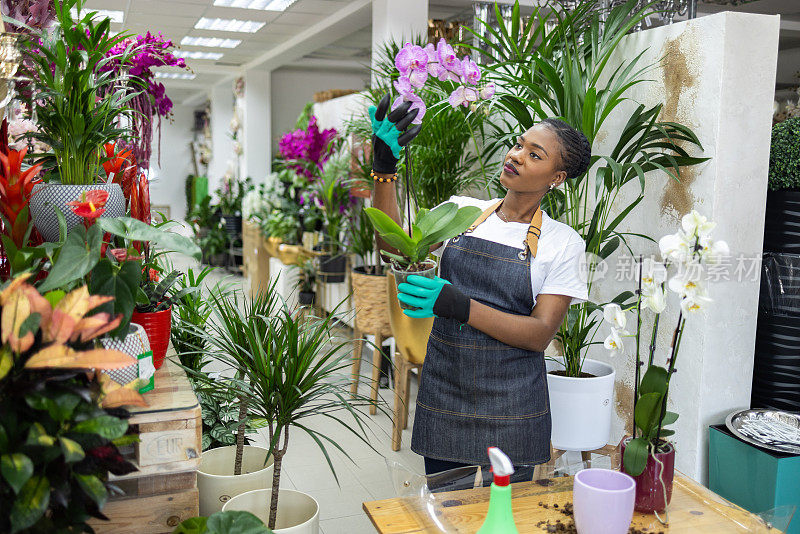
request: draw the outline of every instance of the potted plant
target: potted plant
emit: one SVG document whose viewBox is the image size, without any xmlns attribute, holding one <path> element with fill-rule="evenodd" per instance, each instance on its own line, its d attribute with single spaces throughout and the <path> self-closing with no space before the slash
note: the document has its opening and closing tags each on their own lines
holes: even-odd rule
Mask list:
<svg viewBox="0 0 800 534">
<path fill-rule="evenodd" d="M 631 436 L 622 440 L 623 470 L 636 479 L 635 509 L 641 512 L 649 513 L 665 511 L 671 497 L 675 448 L 666 438 L 674 434 L 673 430 L 666 428 L 678 419 L 678 414 L 667 411 L 669 388 L 675 372 L 682 336 L 687 320 L 711 303 L 704 283 L 708 280 L 707 266 L 719 264 L 730 253 L 725 241 L 715 241 L 710 237 L 715 224 L 695 211 L 682 217 L 681 229 L 675 234 L 665 236 L 658 242 L 663 264 L 650 259 L 640 260 L 636 303 L 627 309 L 613 303 L 604 308 L 605 319 L 611 326 L 611 331 L 603 345 L 614 354 L 624 354 L 624 337 L 636 337 L 636 362 L 634 382 L 634 406 Z M 669 346 L 665 352 L 665 358 L 657 358 L 659 325 L 668 303 L 667 288 L 678 296 L 679 310 Z M 642 334 L 642 310 L 651 310 L 654 315 L 649 344 Z M 625 312 L 636 311 L 636 333 L 632 335 L 626 331 Z M 643 359 L 639 349 L 646 346 L 648 351 L 646 365 L 642 374 Z"/>
<path fill-rule="evenodd" d="M 249 177 L 242 181 L 237 180 L 231 176 L 225 176 L 221 188 L 217 191 L 220 201 L 219 206 L 223 224 L 229 240 L 234 243 L 240 243 L 242 238 L 242 205 L 245 194 L 253 188 L 252 181 Z"/>
<path fill-rule="evenodd" d="M 409 232 L 404 231 L 394 220 L 377 208 L 364 208 L 380 237 L 398 253 L 381 250 L 382 254 L 390 259 L 396 284 L 405 282 L 408 275 L 413 274 L 433 278 L 437 265 L 433 260 L 427 259 L 432 246 L 464 233 L 481 214 L 480 208 L 473 206 L 458 208 L 455 203 L 447 202 L 431 210 L 423 209 L 419 210 Z M 414 308 L 400 302 L 401 309 L 413 309 Z"/>
<path fill-rule="evenodd" d="M 293 311 L 282 301 L 275 315 L 243 312 L 234 301 L 219 302 L 220 319 L 230 321 L 228 326 L 239 341 L 232 345 L 225 338 L 233 339 L 233 335 L 209 330 L 209 334 L 218 340 L 208 342 L 230 345 L 227 349 L 214 352 L 216 359 L 241 377 L 222 384 L 238 397 L 248 414 L 265 419 L 269 433 L 269 448 L 275 463 L 271 488 L 247 492 L 233 498 L 223 507 L 223 511 L 247 509 L 278 533 L 292 527 L 291 532 L 319 532 L 319 506 L 311 496 L 292 490 L 280 489 L 281 463 L 288 448 L 290 431 L 303 431 L 310 435 L 328 457 L 326 442 L 347 454 L 333 439 L 305 425 L 306 418 L 322 415 L 338 423 L 369 445 L 363 426 L 365 415 L 361 407 L 378 404 L 363 396 L 350 397 L 348 392 L 350 356 L 343 348 L 350 342 L 332 338 L 332 324 L 335 312 L 325 318 L 305 318 L 301 310 Z M 219 382 L 198 377 L 207 389 L 220 389 Z M 261 307 L 254 303 L 244 308 L 255 309 Z M 351 422 L 346 419 L 345 414 L 354 418 Z"/>
<path fill-rule="evenodd" d="M 102 509 L 109 495 L 108 473 L 123 475 L 135 471 L 135 467 L 123 458 L 118 448 L 134 442 L 136 436 L 124 436 L 128 428 L 124 410 L 110 411 L 100 406 L 102 399 L 108 407 L 140 403 L 141 397 L 133 390 L 116 386 L 102 375 L 88 372 L 93 369 L 110 371 L 128 366 L 131 357 L 118 351 L 95 348 L 95 338 L 119 325 L 120 317 L 94 312 L 108 297 L 91 296 L 84 285 L 70 292 L 54 291 L 43 295 L 30 284 L 32 276 L 28 272 L 7 283 L 0 294 L 3 327 L 0 355 L 0 505 L 0 532 L 52 532 L 85 531 L 89 517 L 103 518 Z"/>
<path fill-rule="evenodd" d="M 792 117 L 774 126 L 772 130 L 766 211 L 764 246 L 764 252 L 787 253 L 800 253 L 800 117 Z"/>
<path fill-rule="evenodd" d="M 321 203 L 324 217 L 325 239 L 323 245 L 324 254 L 319 258 L 319 277 L 325 283 L 339 283 L 344 282 L 348 257 L 344 254 L 341 240 L 344 226 L 351 203 L 350 191 L 345 182 L 349 169 L 349 153 L 340 150 L 324 163 L 320 177 L 312 184 L 314 193 Z"/>
<path fill-rule="evenodd" d="M 317 272 L 313 258 L 307 258 L 294 267 L 299 271 L 298 282 L 298 301 L 301 306 L 313 306 L 315 301 L 316 293 L 315 294 Z"/>
<path fill-rule="evenodd" d="M 207 517 L 196 517 L 188 519 L 179 524 L 172 534 L 274 534 L 271 530 L 266 527 L 263 522 L 252 514 L 240 511 L 230 511 L 226 512 L 216 512 Z"/>
<path fill-rule="evenodd" d="M 133 119 L 133 111 L 125 104 L 134 95 L 122 88 L 127 72 L 102 71 L 107 54 L 128 36 L 124 33 L 112 36 L 110 18 L 95 19 L 96 13 L 89 13 L 77 20 L 72 19 L 71 9 L 83 7 L 83 0 L 58 0 L 55 5 L 56 23 L 36 36 L 40 42 L 24 47 L 26 75 L 32 80 L 33 97 L 36 101 L 38 131 L 26 135 L 51 147 L 51 151 L 39 159 L 46 169 L 45 184 L 37 185 L 29 207 L 36 227 L 47 241 L 56 241 L 58 237 L 58 221 L 54 207 L 66 216 L 68 230 L 81 222 L 66 206 L 66 202 L 76 200 L 86 189 L 102 189 L 110 194 L 103 217 L 119 217 L 125 214 L 125 201 L 119 184 L 102 183 L 99 172 L 103 159 L 103 146 L 128 134 L 128 130 L 117 125 Z M 121 65 L 128 64 L 133 49 L 121 50 L 118 59 Z"/>
</svg>

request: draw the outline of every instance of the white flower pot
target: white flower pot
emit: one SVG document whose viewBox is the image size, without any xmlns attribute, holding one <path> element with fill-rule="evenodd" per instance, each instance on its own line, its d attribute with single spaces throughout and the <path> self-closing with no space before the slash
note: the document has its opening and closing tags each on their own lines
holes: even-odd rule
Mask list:
<svg viewBox="0 0 800 534">
<path fill-rule="evenodd" d="M 274 534 L 319 534 L 319 505 L 315 499 L 309 495 L 295 490 L 279 489 L 278 510 Z M 271 489 L 261 489 L 241 494 L 233 498 L 223 506 L 223 511 L 247 511 L 255 515 L 268 525 Z"/>
<path fill-rule="evenodd" d="M 265 466 L 265 461 L 269 451 L 265 448 L 253 446 L 245 446 L 243 452 L 242 475 L 233 475 L 236 450 L 236 446 L 228 446 L 209 450 L 202 452 L 197 478 L 197 484 L 199 492 L 199 511 L 201 516 L 208 516 L 223 509 L 223 505 L 235 496 L 253 490 L 271 488 L 273 473 L 273 460 L 271 456 Z"/>
<path fill-rule="evenodd" d="M 615 378 L 615 370 L 608 364 L 586 358 L 581 371 L 595 376 L 591 378 L 576 378 L 553 375 L 550 371 L 564 370 L 563 362 L 547 360 L 546 365 L 552 423 L 551 443 L 555 449 L 574 451 L 586 451 L 598 449 L 607 445 L 610 437 L 612 411 L 614 406 L 613 397 Z"/>
</svg>

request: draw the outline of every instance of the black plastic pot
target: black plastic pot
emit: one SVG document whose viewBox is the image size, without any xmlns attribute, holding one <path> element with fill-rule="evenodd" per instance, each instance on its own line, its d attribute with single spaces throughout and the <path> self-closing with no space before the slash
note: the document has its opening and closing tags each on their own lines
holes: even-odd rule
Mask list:
<svg viewBox="0 0 800 534">
<path fill-rule="evenodd" d="M 764 252 L 800 253 L 800 191 L 783 190 L 781 191 L 768 191 L 767 196 L 765 223 Z"/>
<path fill-rule="evenodd" d="M 298 301 L 300 305 L 309 306 L 313 306 L 315 299 L 315 291 L 301 291 L 298 295 Z"/>
<path fill-rule="evenodd" d="M 224 223 L 225 230 L 230 240 L 235 243 L 241 240 L 242 236 L 242 217 L 238 215 L 224 214 L 222 216 Z"/>
<path fill-rule="evenodd" d="M 320 265 L 318 275 L 323 283 L 342 283 L 345 279 L 347 259 L 345 255 L 332 256 L 328 255 L 324 255 L 319 257 Z"/>
</svg>

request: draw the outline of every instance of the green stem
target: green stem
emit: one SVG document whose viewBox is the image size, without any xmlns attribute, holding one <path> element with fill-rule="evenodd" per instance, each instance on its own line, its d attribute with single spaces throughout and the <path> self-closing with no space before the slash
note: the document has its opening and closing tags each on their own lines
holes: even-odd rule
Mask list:
<svg viewBox="0 0 800 534">
<path fill-rule="evenodd" d="M 658 422 L 658 427 L 655 441 L 656 445 L 659 443 L 667 404 L 668 396 L 672 375 L 675 371 L 675 365 L 683 330 L 685 323 L 682 312 L 679 313 L 678 324 L 673 335 L 672 350 L 668 367 L 665 392 Z"/>
<path fill-rule="evenodd" d="M 637 295 L 637 320 L 636 343 L 636 361 L 634 387 L 633 404 L 634 412 L 638 396 L 638 390 L 640 379 L 641 360 L 640 353 L 641 315 L 642 280 L 642 257 L 640 254 L 639 261 L 638 286 Z M 634 421 L 632 421 L 632 438 L 636 438 L 636 425 Z"/>
<path fill-rule="evenodd" d="M 484 183 L 488 184 L 488 180 L 481 152 L 478 146 L 477 140 L 473 129 L 471 124 L 467 117 L 463 117 L 469 129 L 470 133 L 475 149 L 483 176 Z"/>
</svg>

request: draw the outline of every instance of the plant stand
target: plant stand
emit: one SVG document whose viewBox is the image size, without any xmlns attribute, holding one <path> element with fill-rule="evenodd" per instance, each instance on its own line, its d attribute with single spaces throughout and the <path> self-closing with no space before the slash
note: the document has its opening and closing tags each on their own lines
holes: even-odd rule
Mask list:
<svg viewBox="0 0 800 534">
<path fill-rule="evenodd" d="M 395 351 L 395 360 L 396 364 L 395 377 L 395 399 L 392 436 L 392 451 L 399 451 L 401 447 L 401 443 L 402 431 L 408 427 L 408 417 L 410 398 L 410 377 L 412 369 L 416 369 L 421 377 L 422 364 L 412 362 L 403 357 L 399 351 Z"/>
<path fill-rule="evenodd" d="M 184 371 L 168 358 L 155 375 L 155 389 L 143 395 L 149 406 L 130 408 L 130 433 L 139 435 L 140 442 L 121 449 L 122 454 L 135 463 L 140 471 L 119 477 L 109 474 L 109 481 L 124 491 L 126 495 L 110 498 L 102 511 L 111 521 L 90 520 L 89 524 L 99 533 L 132 534 L 152 534 L 171 533 L 180 522 L 199 514 L 199 500 L 197 486 L 197 470 L 200 460 L 202 431 L 201 408 Z"/>
<path fill-rule="evenodd" d="M 621 467 L 622 457 L 619 451 L 619 445 L 608 444 L 603 447 L 597 449 L 585 451 L 580 451 L 582 462 L 586 462 L 586 468 L 591 467 L 592 455 L 597 454 L 602 456 L 611 458 L 612 464 L 611 468 L 617 470 Z M 551 441 L 550 450 L 550 461 L 545 464 L 536 465 L 534 472 L 534 480 L 549 476 L 545 473 L 545 468 L 548 464 L 552 464 L 559 458 L 568 452 L 575 452 L 554 448 Z"/>
</svg>

